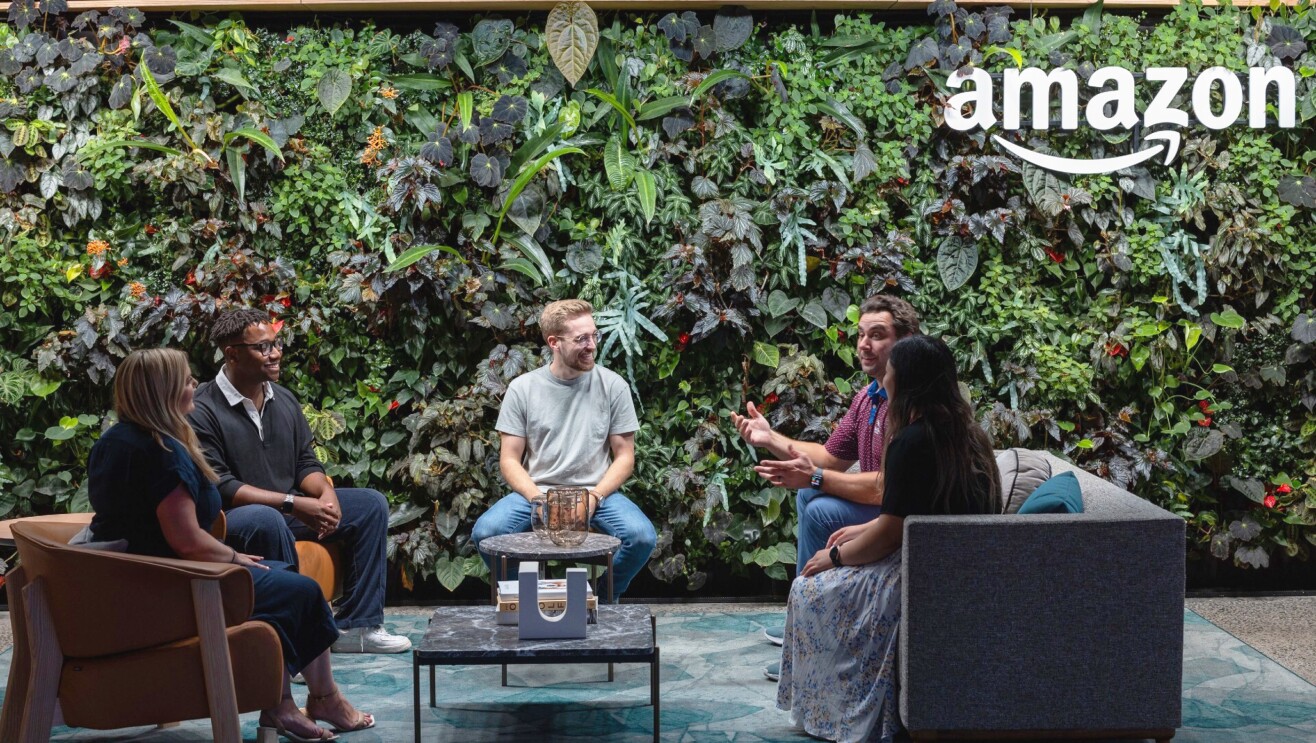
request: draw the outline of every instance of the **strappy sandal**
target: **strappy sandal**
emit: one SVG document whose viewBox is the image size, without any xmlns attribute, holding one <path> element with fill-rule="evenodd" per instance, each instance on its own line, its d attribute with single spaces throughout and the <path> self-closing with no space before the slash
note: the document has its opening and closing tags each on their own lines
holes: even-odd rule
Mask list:
<svg viewBox="0 0 1316 743">
<path fill-rule="evenodd" d="M 297 743 L 325 743 L 338 740 L 338 736 L 334 732 L 318 726 L 315 728 L 321 732 L 317 737 L 307 737 L 288 729 L 281 727 L 277 722 L 271 721 L 267 722 L 264 713 L 258 720 L 258 727 L 274 730 L 275 734 Z"/>
<path fill-rule="evenodd" d="M 337 722 L 324 717 L 316 717 L 310 713 L 309 708 L 312 701 L 326 700 L 338 696 L 342 696 L 341 690 L 337 689 L 326 695 L 308 695 L 306 707 L 302 709 L 303 713 L 316 722 L 325 722 L 329 724 L 334 733 L 343 733 L 354 732 L 371 728 L 375 726 L 375 719 L 372 714 L 354 710 L 357 717 L 351 726 L 341 725 Z"/>
</svg>

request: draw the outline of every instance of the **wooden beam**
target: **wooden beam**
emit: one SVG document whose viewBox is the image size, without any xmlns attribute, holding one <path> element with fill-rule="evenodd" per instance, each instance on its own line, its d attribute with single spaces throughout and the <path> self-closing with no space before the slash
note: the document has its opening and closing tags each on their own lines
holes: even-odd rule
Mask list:
<svg viewBox="0 0 1316 743">
<path fill-rule="evenodd" d="M 120 6 L 134 7 L 147 12 L 223 11 L 266 12 L 313 11 L 353 13 L 434 12 L 472 12 L 545 11 L 557 4 L 558 0 L 193 0 L 186 2 L 175 0 L 70 0 L 68 4 L 71 12 Z M 757 10 L 797 10 L 816 9 L 870 11 L 918 11 L 926 9 L 929 0 L 732 0 L 683 0 L 600 0 L 588 2 L 596 10 L 711 10 L 727 5 L 745 6 Z M 1006 5 L 1021 9 L 1044 8 L 1080 10 L 1091 5 L 1091 0 L 1038 0 L 1034 2 L 990 0 L 959 0 L 958 4 L 964 7 Z M 1168 8 L 1181 4 L 1181 0 L 1106 0 L 1105 8 L 1127 10 Z M 1235 0 L 1235 6 L 1268 5 L 1268 0 Z M 1204 0 L 1205 5 L 1219 5 L 1218 0 Z M 1297 0 L 1282 0 L 1287 5 L 1296 5 Z M 0 1 L 0 9 L 7 9 L 9 3 Z"/>
</svg>

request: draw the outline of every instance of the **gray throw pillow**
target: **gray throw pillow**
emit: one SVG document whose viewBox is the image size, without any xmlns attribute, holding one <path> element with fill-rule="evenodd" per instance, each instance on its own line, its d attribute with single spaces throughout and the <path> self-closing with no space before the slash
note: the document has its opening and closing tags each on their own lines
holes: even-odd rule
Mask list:
<svg viewBox="0 0 1316 743">
<path fill-rule="evenodd" d="M 1013 448 L 997 454 L 996 461 L 1001 476 L 1002 494 L 1002 513 L 1015 514 L 1035 489 L 1052 476 L 1050 464 L 1042 452 L 1021 448 Z"/>
</svg>

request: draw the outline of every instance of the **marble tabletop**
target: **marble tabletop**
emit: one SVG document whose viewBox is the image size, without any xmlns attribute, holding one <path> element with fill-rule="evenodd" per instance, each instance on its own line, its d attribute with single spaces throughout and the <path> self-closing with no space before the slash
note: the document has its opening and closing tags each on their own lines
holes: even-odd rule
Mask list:
<svg viewBox="0 0 1316 743">
<path fill-rule="evenodd" d="M 521 560 L 546 560 L 597 557 L 616 552 L 620 546 L 620 540 L 611 535 L 590 532 L 582 544 L 575 546 L 559 546 L 532 532 L 521 532 L 484 538 L 478 545 L 479 551 L 492 556 L 504 556 Z"/>
<path fill-rule="evenodd" d="M 455 660 L 495 662 L 510 658 L 555 658 L 586 659 L 592 656 L 608 657 L 633 656 L 639 659 L 652 657 L 654 650 L 654 635 L 649 608 L 643 605 L 600 605 L 597 624 L 588 625 L 587 638 L 578 640 L 519 640 L 519 627 L 512 625 L 497 625 L 494 607 L 440 607 L 435 610 L 423 638 L 413 649 L 415 661 L 421 663 L 450 663 Z"/>
</svg>

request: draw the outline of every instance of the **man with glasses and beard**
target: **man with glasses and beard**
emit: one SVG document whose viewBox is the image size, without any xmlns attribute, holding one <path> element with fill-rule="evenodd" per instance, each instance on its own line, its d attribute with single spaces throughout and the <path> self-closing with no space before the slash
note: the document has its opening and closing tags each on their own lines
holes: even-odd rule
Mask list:
<svg viewBox="0 0 1316 743">
<path fill-rule="evenodd" d="M 651 520 L 619 490 L 634 469 L 634 436 L 639 427 L 628 384 L 618 374 L 595 364 L 599 336 L 589 303 L 577 298 L 549 303 L 540 316 L 540 330 L 552 354 L 551 363 L 513 379 L 504 397 L 496 427 L 501 437 L 500 471 L 513 492 L 500 499 L 477 520 L 471 537 L 476 544 L 491 536 L 528 531 L 531 527 L 531 501 L 553 487 L 586 488 L 591 527 L 620 539 L 621 544 L 613 562 L 614 597 L 622 594 L 647 561 L 657 538 Z M 483 557 L 492 569 L 491 557 Z"/>
<path fill-rule="evenodd" d="M 390 634 L 383 627 L 388 509 L 386 498 L 374 489 L 334 488 L 313 450 L 314 440 L 300 404 L 290 391 L 278 384 L 284 344 L 266 313 L 251 309 L 237 309 L 224 312 L 211 327 L 211 340 L 223 354 L 224 364 L 214 381 L 201 384 L 195 392 L 195 409 L 189 417 L 210 465 L 220 477 L 217 485 L 227 513 L 227 543 L 240 552 L 297 565 L 295 539 L 341 544 L 344 561 L 343 597 L 336 604 L 335 621 L 343 633 L 332 647 L 333 652 L 400 653 L 412 647 L 407 637 Z"/>
</svg>

